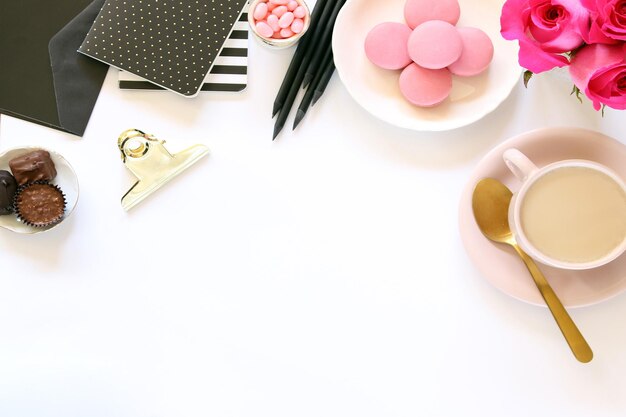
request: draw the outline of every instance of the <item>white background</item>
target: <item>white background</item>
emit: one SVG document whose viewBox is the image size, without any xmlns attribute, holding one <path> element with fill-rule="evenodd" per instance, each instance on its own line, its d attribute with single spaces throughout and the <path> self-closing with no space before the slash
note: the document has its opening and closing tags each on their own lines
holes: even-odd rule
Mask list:
<svg viewBox="0 0 626 417">
<path fill-rule="evenodd" d="M 271 104 L 293 51 L 270 51 L 251 41 L 249 89 L 240 94 L 203 94 L 191 101 L 169 93 L 123 92 L 116 88 L 117 73 L 110 71 L 83 139 L 2 115 L 0 126 L 0 149 L 23 145 L 40 145 L 60 152 L 74 165 L 82 188 L 76 212 L 51 232 L 28 236 L 0 230 L 0 417 L 244 416 L 248 417 L 515 416 L 624 416 L 626 412 L 626 295 L 570 312 L 596 353 L 592 364 L 576 363 L 547 310 L 522 303 L 495 290 L 482 278 L 466 256 L 457 229 L 458 200 L 469 174 L 489 148 L 518 133 L 549 126 L 578 126 L 601 131 L 626 143 L 624 112 L 607 110 L 604 117 L 569 96 L 571 84 L 557 73 L 535 77 L 527 91 L 519 84 L 509 99 L 492 114 L 469 127 L 438 134 L 403 131 L 372 118 L 353 101 L 335 75 L 326 93 L 295 132 L 286 130 L 272 143 Z M 212 154 L 127 214 L 121 209 L 120 198 L 134 181 L 121 162 L 116 145 L 118 135 L 129 127 L 155 134 L 174 152 L 196 143 L 208 144 Z"/>
</svg>

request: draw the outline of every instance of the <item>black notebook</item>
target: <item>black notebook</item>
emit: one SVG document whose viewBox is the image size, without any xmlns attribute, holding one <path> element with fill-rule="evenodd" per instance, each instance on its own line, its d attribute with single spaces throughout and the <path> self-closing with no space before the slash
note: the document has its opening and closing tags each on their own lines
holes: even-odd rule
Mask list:
<svg viewBox="0 0 626 417">
<path fill-rule="evenodd" d="M 188 97 L 195 96 L 201 88 L 206 75 L 208 74 L 231 32 L 247 0 L 107 0 L 79 50 L 84 54 L 141 77 L 157 85 Z"/>
<path fill-rule="evenodd" d="M 245 89 L 247 85 L 248 61 L 248 44 L 249 26 L 247 18 L 247 12 L 243 12 L 234 26 L 233 30 L 224 45 L 219 55 L 215 60 L 209 74 L 205 77 L 203 85 L 201 89 L 202 92 L 239 92 Z M 119 88 L 126 90 L 145 90 L 164 91 L 163 88 L 156 85 L 136 75 L 123 71 L 119 71 L 118 80 Z"/>
</svg>

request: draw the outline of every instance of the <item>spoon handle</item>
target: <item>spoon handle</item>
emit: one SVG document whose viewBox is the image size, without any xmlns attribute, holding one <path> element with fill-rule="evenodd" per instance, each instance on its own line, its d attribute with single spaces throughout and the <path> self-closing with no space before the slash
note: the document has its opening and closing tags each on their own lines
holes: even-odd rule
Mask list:
<svg viewBox="0 0 626 417">
<path fill-rule="evenodd" d="M 593 353 L 590 347 L 553 290 L 533 260 L 515 243 L 513 246 L 524 262 L 527 268 L 531 274 L 535 283 L 559 327 L 569 346 L 577 360 L 584 363 L 590 362 L 593 357 Z"/>
</svg>

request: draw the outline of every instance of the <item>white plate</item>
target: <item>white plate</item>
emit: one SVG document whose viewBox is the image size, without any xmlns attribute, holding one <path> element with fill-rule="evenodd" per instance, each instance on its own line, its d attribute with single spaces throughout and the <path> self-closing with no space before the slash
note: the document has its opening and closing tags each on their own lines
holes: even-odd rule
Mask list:
<svg viewBox="0 0 626 417">
<path fill-rule="evenodd" d="M 453 87 L 451 95 L 444 103 L 432 108 L 420 108 L 412 105 L 402 97 L 398 85 L 400 71 L 383 70 L 373 65 L 365 56 L 364 43 L 367 34 L 375 25 L 387 21 L 404 22 L 403 11 L 405 0 L 348 0 L 337 18 L 333 36 L 333 53 L 338 74 L 348 91 L 357 102 L 373 115 L 396 126 L 419 131 L 441 131 L 455 129 L 475 122 L 494 110 L 507 98 L 519 79 L 522 70 L 518 63 L 518 43 L 504 40 L 500 34 L 500 17 L 502 0 L 460 0 L 461 16 L 458 26 L 472 26 L 480 28 L 488 34 L 494 45 L 494 57 L 488 71 L 474 77 L 453 77 Z"/>
<path fill-rule="evenodd" d="M 79 192 L 79 186 L 77 176 L 69 162 L 59 154 L 53 151 L 39 147 L 22 147 L 6 150 L 0 154 L 0 170 L 6 170 L 10 172 L 9 165 L 10 160 L 35 150 L 44 150 L 48 151 L 57 171 L 57 176 L 51 183 L 59 186 L 65 195 L 66 199 L 65 219 L 71 214 L 77 204 Z M 0 227 L 19 233 L 26 234 L 32 234 L 44 231 L 49 230 L 62 223 L 62 221 L 51 226 L 39 228 L 29 226 L 19 221 L 16 215 L 12 214 L 0 215 Z"/>
</svg>

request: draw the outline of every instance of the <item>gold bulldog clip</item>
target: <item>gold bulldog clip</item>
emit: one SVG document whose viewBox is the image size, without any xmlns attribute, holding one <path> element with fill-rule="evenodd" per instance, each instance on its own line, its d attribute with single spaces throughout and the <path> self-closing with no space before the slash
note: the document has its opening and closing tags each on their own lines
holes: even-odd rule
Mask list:
<svg viewBox="0 0 626 417">
<path fill-rule="evenodd" d="M 142 201 L 169 181 L 174 178 L 209 153 L 209 149 L 203 145 L 195 145 L 185 150 L 173 155 L 164 147 L 165 140 L 160 140 L 137 129 L 130 129 L 123 132 L 118 139 L 118 147 L 121 153 L 122 161 L 131 172 L 139 179 L 121 199 L 122 206 L 125 210 L 129 210 Z"/>
</svg>

